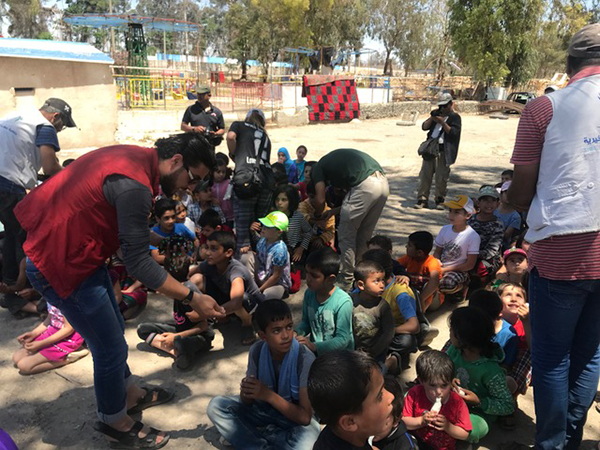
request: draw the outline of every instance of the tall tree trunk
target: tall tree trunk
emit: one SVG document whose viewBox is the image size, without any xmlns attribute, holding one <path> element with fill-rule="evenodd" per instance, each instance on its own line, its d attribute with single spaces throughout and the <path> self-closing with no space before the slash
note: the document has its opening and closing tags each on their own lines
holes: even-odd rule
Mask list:
<svg viewBox="0 0 600 450">
<path fill-rule="evenodd" d="M 242 73 L 240 78 L 244 80 L 247 79 L 247 60 L 245 59 L 243 59 L 241 65 Z"/>
<path fill-rule="evenodd" d="M 384 70 L 383 75 L 393 76 L 393 68 L 391 58 L 391 49 L 386 49 L 386 57 L 384 66 Z"/>
</svg>

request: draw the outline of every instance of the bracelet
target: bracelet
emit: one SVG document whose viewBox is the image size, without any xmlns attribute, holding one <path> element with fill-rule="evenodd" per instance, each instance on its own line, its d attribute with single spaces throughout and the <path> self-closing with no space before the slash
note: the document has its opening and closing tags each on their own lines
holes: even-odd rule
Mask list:
<svg viewBox="0 0 600 450">
<path fill-rule="evenodd" d="M 189 292 L 185 298 L 181 300 L 182 304 L 188 306 L 193 298 L 194 292 L 192 289 L 189 289 Z"/>
</svg>

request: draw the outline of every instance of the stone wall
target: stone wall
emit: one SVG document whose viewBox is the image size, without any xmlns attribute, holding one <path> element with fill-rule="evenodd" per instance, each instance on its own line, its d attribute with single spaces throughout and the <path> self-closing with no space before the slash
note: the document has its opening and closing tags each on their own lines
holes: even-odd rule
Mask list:
<svg viewBox="0 0 600 450">
<path fill-rule="evenodd" d="M 402 102 L 395 102 L 384 104 L 361 104 L 360 111 L 360 120 L 370 119 L 393 118 L 401 118 L 404 113 L 409 113 L 416 111 L 420 114 L 429 114 L 430 111 L 435 108 L 435 105 L 428 101 L 406 101 Z M 455 110 L 460 113 L 478 113 L 479 102 L 473 101 L 459 101 L 455 103 Z"/>
</svg>

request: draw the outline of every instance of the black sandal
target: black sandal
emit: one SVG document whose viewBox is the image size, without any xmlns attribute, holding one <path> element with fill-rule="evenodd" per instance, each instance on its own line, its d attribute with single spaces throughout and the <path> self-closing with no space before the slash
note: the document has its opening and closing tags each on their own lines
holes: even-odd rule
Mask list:
<svg viewBox="0 0 600 450">
<path fill-rule="evenodd" d="M 119 431 L 102 422 L 97 422 L 93 425 L 95 430 L 115 440 L 116 441 L 109 440 L 110 447 L 114 449 L 159 449 L 163 447 L 168 443 L 170 436 L 165 434 L 161 442 L 157 443 L 161 431 L 149 426 L 149 432 L 145 437 L 141 438 L 137 435 L 145 426 L 137 420 L 129 431 Z"/>
<path fill-rule="evenodd" d="M 127 414 L 129 415 L 138 413 L 145 409 L 165 403 L 169 401 L 174 398 L 174 393 L 166 390 L 159 387 L 148 387 L 144 389 L 146 393 L 142 398 L 138 400 L 137 404 L 131 408 L 127 410 Z M 154 396 L 155 392 L 157 395 L 154 401 Z"/>
</svg>

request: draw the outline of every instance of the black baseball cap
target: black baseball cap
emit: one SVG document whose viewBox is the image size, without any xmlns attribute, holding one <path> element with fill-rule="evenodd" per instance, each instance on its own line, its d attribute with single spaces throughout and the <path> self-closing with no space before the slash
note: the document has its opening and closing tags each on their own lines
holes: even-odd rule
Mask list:
<svg viewBox="0 0 600 450">
<path fill-rule="evenodd" d="M 72 117 L 72 108 L 64 100 L 57 98 L 50 98 L 45 101 L 43 107 L 48 106 L 55 109 L 61 116 L 63 120 L 64 125 L 68 127 L 77 127 Z"/>
<path fill-rule="evenodd" d="M 586 26 L 579 30 L 571 39 L 568 50 L 568 54 L 573 57 L 582 58 L 600 58 L 600 23 L 594 23 Z"/>
</svg>

